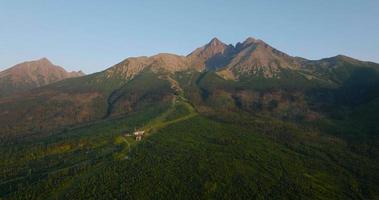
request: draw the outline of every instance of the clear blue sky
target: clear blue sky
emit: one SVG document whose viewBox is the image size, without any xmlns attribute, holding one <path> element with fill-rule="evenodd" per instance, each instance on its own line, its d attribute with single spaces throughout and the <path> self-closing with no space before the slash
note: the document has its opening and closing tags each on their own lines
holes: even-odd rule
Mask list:
<svg viewBox="0 0 379 200">
<path fill-rule="evenodd" d="M 47 57 L 56 64 L 63 66 L 69 70 L 77 70 L 81 69 L 87 73 L 100 71 L 130 56 L 151 55 L 161 52 L 166 52 L 186 55 L 196 48 L 208 42 L 211 38 L 216 37 L 225 42 L 234 44 L 250 36 L 264 40 L 276 48 L 289 54 L 314 59 L 343 54 L 364 60 L 379 62 L 379 0 L 263 0 L 259 1 L 249 0 L 160 0 L 110 1 L 82 0 L 23 0 L 0 0 L 0 71 L 22 61 Z"/>
</svg>

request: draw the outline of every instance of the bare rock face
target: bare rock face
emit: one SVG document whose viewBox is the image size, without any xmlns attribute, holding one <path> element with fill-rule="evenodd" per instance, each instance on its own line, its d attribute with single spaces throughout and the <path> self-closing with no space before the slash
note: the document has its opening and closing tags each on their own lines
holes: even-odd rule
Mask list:
<svg viewBox="0 0 379 200">
<path fill-rule="evenodd" d="M 281 68 L 288 68 L 292 69 L 299 68 L 300 64 L 295 58 L 273 48 L 261 40 L 257 40 L 253 38 L 246 39 L 243 43 L 239 43 L 235 46 L 226 44 L 214 37 L 209 43 L 195 50 L 185 57 L 172 54 L 160 54 L 149 57 L 141 57 L 129 58 L 114 66 L 106 71 L 107 77 L 122 76 L 123 78 L 130 79 L 144 70 L 149 69 L 155 72 L 159 72 L 163 71 L 170 72 L 174 72 L 192 69 L 197 71 L 210 70 L 216 70 L 229 79 L 233 79 L 237 78 L 241 75 L 262 75 L 267 78 L 276 77 Z"/>
<path fill-rule="evenodd" d="M 190 65 L 186 57 L 172 54 L 162 53 L 163 54 L 158 54 L 154 56 L 148 57 L 137 57 L 129 58 L 112 67 L 105 71 L 107 78 L 118 76 L 125 79 L 132 79 L 136 75 L 145 70 L 150 70 L 154 72 L 167 72 L 171 73 L 179 71 L 183 71 L 189 69 Z"/>
<path fill-rule="evenodd" d="M 68 78 L 83 76 L 85 74 L 81 71 L 75 72 L 68 72 L 63 68 L 59 66 L 52 64 L 47 58 L 43 58 L 38 60 L 21 63 L 14 66 L 1 72 L 0 73 L 0 96 L 6 96 L 11 94 L 25 91 L 59 81 Z"/>
<path fill-rule="evenodd" d="M 155 73 L 163 72 L 168 73 L 173 73 L 181 71 L 190 70 L 200 71 L 207 70 L 215 70 L 219 76 L 225 79 L 232 80 L 237 80 L 242 76 L 257 76 L 267 78 L 279 78 L 283 70 L 306 70 L 314 71 L 325 64 L 326 68 L 332 65 L 337 66 L 339 61 L 349 62 L 355 64 L 356 61 L 350 58 L 338 55 L 338 59 L 330 59 L 317 61 L 313 61 L 297 57 L 291 56 L 272 47 L 261 40 L 249 37 L 244 42 L 234 45 L 222 43 L 219 39 L 214 38 L 207 44 L 195 50 L 187 56 L 182 56 L 164 53 L 149 57 L 139 57 L 129 58 L 106 70 L 105 73 L 107 78 L 116 77 L 123 79 L 130 80 L 136 75 L 145 70 L 149 70 Z"/>
<path fill-rule="evenodd" d="M 187 57 L 190 61 L 192 66 L 196 68 L 205 69 L 203 68 L 210 69 L 216 69 L 225 66 L 229 61 L 234 52 L 234 47 L 231 45 L 227 45 L 222 42 L 216 38 L 213 38 L 209 43 L 197 49 L 188 55 Z"/>
<path fill-rule="evenodd" d="M 186 57 L 190 59 L 193 66 L 197 66 L 204 69 L 213 70 L 221 69 L 221 74 L 228 74 L 229 78 L 232 73 L 236 78 L 240 75 L 261 75 L 267 78 L 277 77 L 278 74 L 282 68 L 296 69 L 300 67 L 300 64 L 297 59 L 286 54 L 272 47 L 261 40 L 259 40 L 249 37 L 242 43 L 238 43 L 234 46 L 232 45 L 227 45 L 223 43 L 216 38 L 212 39 L 210 43 L 196 50 Z"/>
<path fill-rule="evenodd" d="M 256 75 L 260 74 L 267 78 L 275 77 L 280 70 L 284 68 L 287 69 L 295 69 L 300 68 L 300 65 L 295 58 L 288 55 L 280 51 L 275 49 L 261 40 L 257 40 L 253 38 L 249 38 L 242 43 L 238 43 L 235 48 L 237 53 L 236 54 L 227 66 L 227 69 L 237 74 L 251 74 Z"/>
<path fill-rule="evenodd" d="M 313 73 L 313 75 L 305 75 L 309 78 L 312 78 L 314 74 L 319 75 L 329 74 L 330 68 L 335 68 L 346 63 L 364 66 L 371 63 L 366 63 L 344 56 L 338 56 L 331 58 L 314 61 L 288 55 L 272 47 L 263 41 L 249 37 L 244 42 L 233 45 L 228 45 L 215 38 L 214 38 L 207 44 L 195 50 L 187 56 L 182 56 L 165 53 L 158 54 L 150 57 L 145 56 L 128 58 L 101 73 L 102 77 L 109 79 L 116 78 L 124 80 L 129 80 L 145 70 L 148 70 L 154 73 L 172 73 L 189 70 L 201 71 L 206 70 L 215 70 L 220 77 L 229 80 L 237 80 L 244 76 L 257 76 L 267 78 L 280 78 L 282 70 L 304 70 L 308 73 Z M 68 78 L 82 76 L 84 72 L 67 72 L 61 67 L 54 65 L 46 57 L 39 60 L 21 63 L 0 73 L 0 97 L 42 86 Z"/>
</svg>

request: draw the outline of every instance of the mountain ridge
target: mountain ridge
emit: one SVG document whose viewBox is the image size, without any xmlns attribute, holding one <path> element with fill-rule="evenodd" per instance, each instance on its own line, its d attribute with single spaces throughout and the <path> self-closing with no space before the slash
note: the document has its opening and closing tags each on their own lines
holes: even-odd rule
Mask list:
<svg viewBox="0 0 379 200">
<path fill-rule="evenodd" d="M 215 37 L 209 42 L 201 47 L 197 48 L 185 56 L 168 53 L 162 53 L 151 56 L 130 57 L 115 65 L 105 70 L 108 74 L 121 73 L 124 77 L 128 79 L 132 77 L 146 69 L 151 69 L 154 71 L 164 70 L 172 73 L 175 72 L 189 70 L 201 71 L 208 70 L 220 71 L 219 74 L 228 74 L 227 76 L 234 80 L 242 76 L 262 76 L 265 78 L 280 78 L 280 74 L 282 70 L 310 70 L 311 66 L 318 65 L 323 62 L 325 66 L 335 66 L 333 60 L 359 65 L 366 65 L 367 62 L 362 61 L 343 55 L 339 55 L 328 58 L 324 58 L 319 60 L 311 60 L 299 57 L 291 56 L 269 45 L 262 40 L 249 37 L 242 42 L 239 42 L 234 45 L 231 44 L 227 45 Z"/>
<path fill-rule="evenodd" d="M 68 72 L 62 67 L 54 64 L 46 58 L 41 58 L 41 59 L 23 62 L 15 65 L 11 67 L 0 72 L 0 96 L 4 96 L 26 91 L 32 89 L 53 83 L 64 79 L 69 78 L 77 77 L 85 75 L 82 71 L 76 71 Z"/>
<path fill-rule="evenodd" d="M 23 93 L 7 100 L 0 101 L 0 106 L 5 110 L 0 116 L 7 123 L 14 123 L 10 119 L 19 116 L 18 112 L 25 114 L 24 127 L 33 127 L 36 120 L 41 122 L 48 121 L 48 125 L 39 127 L 35 130 L 45 131 L 51 130 L 59 126 L 64 126 L 118 116 L 138 110 L 157 102 L 166 102 L 179 94 L 185 94 L 200 112 L 209 112 L 220 108 L 224 109 L 228 107 L 224 102 L 229 102 L 230 109 L 241 109 L 250 112 L 260 109 L 266 110 L 268 114 L 292 119 L 298 117 L 309 119 L 316 119 L 323 115 L 312 110 L 312 106 L 318 109 L 326 104 L 331 104 L 341 97 L 342 93 L 352 93 L 351 83 L 360 82 L 356 87 L 370 85 L 361 77 L 371 72 L 367 70 L 372 68 L 379 69 L 378 64 L 367 63 L 342 56 L 338 56 L 323 60 L 309 60 L 290 56 L 277 50 L 260 40 L 249 38 L 242 43 L 238 43 L 234 46 L 224 44 L 215 37 L 207 44 L 186 56 L 164 53 L 152 56 L 130 57 L 103 71 L 85 76 L 64 80 L 33 90 L 33 94 L 29 93 Z M 66 106 L 58 109 L 46 109 L 44 105 L 35 104 L 34 110 L 44 110 L 50 114 L 28 118 L 22 109 L 12 112 L 9 106 L 23 106 L 41 101 L 42 98 L 47 105 L 52 106 L 57 104 Z M 327 101 L 320 103 L 314 102 L 313 105 L 306 103 L 306 98 L 318 99 L 317 95 L 309 96 L 308 92 L 315 95 L 317 90 L 324 95 L 328 96 Z M 220 55 L 227 59 L 218 67 L 207 65 L 207 61 Z M 268 67 L 255 64 L 269 63 L 270 59 L 279 60 Z M 343 87 L 348 81 L 350 85 L 346 86 L 347 90 L 336 93 L 339 87 Z M 268 60 L 259 56 L 259 52 L 269 53 Z M 363 102 L 358 100 L 359 96 L 352 97 L 350 102 Z M 256 47 L 260 48 L 257 57 L 252 56 Z M 295 112 L 282 114 L 287 108 Z M 48 120 L 48 116 L 55 116 L 56 120 Z M 293 62 L 300 65 L 293 67 L 289 64 Z M 371 94 L 373 89 L 362 91 Z M 368 95 L 364 102 L 368 101 L 372 97 Z M 263 62 L 250 62 L 256 60 L 260 61 L 261 57 Z M 14 131 L 8 125 L 9 132 Z M 25 133 L 34 132 L 25 129 Z M 273 105 L 267 105 L 268 100 Z M 361 75 L 353 76 L 357 72 Z M 298 107 L 293 110 L 292 106 Z M 10 117 L 10 113 L 15 115 Z"/>
</svg>

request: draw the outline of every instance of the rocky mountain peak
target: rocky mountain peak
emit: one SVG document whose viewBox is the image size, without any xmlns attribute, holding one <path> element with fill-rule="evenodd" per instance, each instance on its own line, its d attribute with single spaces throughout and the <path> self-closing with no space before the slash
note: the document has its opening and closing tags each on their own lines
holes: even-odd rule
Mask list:
<svg viewBox="0 0 379 200">
<path fill-rule="evenodd" d="M 158 54 L 154 56 L 148 57 L 129 58 L 117 65 L 109 71 L 112 74 L 123 74 L 123 77 L 128 79 L 134 77 L 134 75 L 148 68 L 154 71 L 164 70 L 165 71 L 174 72 L 189 69 L 194 69 L 198 71 L 205 70 L 213 70 L 226 69 L 230 72 L 237 74 L 255 74 L 257 75 L 262 72 L 265 77 L 272 77 L 283 68 L 295 68 L 299 66 L 297 59 L 286 54 L 272 47 L 263 41 L 252 37 L 250 37 L 241 43 L 237 43 L 236 46 L 231 45 L 227 45 L 215 37 L 205 45 L 195 50 L 185 57 L 172 54 Z"/>
<path fill-rule="evenodd" d="M 248 37 L 243 43 L 244 44 L 249 44 L 256 43 L 260 41 L 261 41 L 263 40 L 259 40 L 257 39 L 252 37 Z"/>
<path fill-rule="evenodd" d="M 3 95 L 7 95 L 16 92 L 20 92 L 45 85 L 65 79 L 75 77 L 82 76 L 85 74 L 82 72 L 68 72 L 63 68 L 52 63 L 46 58 L 41 58 L 41 59 L 30 61 L 24 62 L 16 65 L 1 72 L 0 73 L 0 91 Z"/>
<path fill-rule="evenodd" d="M 51 62 L 48 58 L 44 57 L 41 58 L 35 61 L 38 61 L 36 62 L 46 63 L 50 63 L 51 65 Z"/>
<path fill-rule="evenodd" d="M 213 38 L 210 42 L 202 47 L 198 48 L 186 57 L 190 60 L 192 66 L 198 69 L 213 69 L 221 67 L 227 64 L 227 62 L 232 54 L 235 48 L 231 45 L 227 45 L 216 38 Z"/>
<path fill-rule="evenodd" d="M 227 45 L 222 42 L 216 37 L 215 37 L 206 45 L 208 48 L 212 47 L 225 46 Z"/>
<path fill-rule="evenodd" d="M 217 38 L 213 38 L 211 41 L 202 47 L 198 48 L 186 57 L 198 58 L 202 58 L 207 59 L 217 54 L 221 54 L 229 47 L 218 39 Z"/>
<path fill-rule="evenodd" d="M 235 50 L 235 54 L 229 63 L 227 69 L 237 74 L 263 75 L 265 77 L 277 77 L 277 74 L 284 68 L 295 68 L 299 67 L 299 64 L 295 58 L 288 55 L 272 47 L 263 41 L 262 40 L 249 37 L 242 43 L 237 43 Z"/>
</svg>

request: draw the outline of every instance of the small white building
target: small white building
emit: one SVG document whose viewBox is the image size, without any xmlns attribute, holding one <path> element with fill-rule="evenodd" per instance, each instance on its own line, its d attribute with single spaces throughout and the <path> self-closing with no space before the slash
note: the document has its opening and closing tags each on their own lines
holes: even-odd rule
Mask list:
<svg viewBox="0 0 379 200">
<path fill-rule="evenodd" d="M 136 141 L 141 141 L 143 135 L 145 131 L 135 131 L 134 134 L 136 137 Z"/>
</svg>

